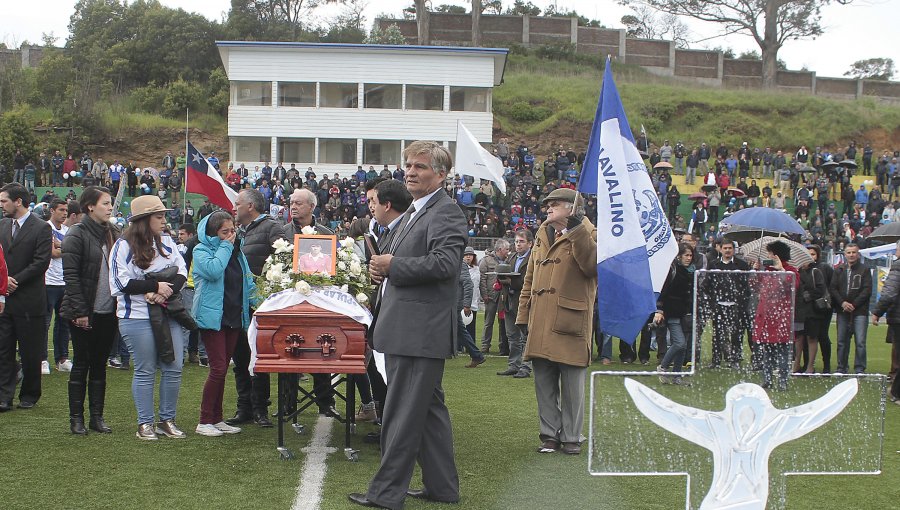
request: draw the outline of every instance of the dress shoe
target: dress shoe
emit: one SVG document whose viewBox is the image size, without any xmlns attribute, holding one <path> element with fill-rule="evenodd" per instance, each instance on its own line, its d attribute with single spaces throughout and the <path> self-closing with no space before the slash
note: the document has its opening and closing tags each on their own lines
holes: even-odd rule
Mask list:
<svg viewBox="0 0 900 510">
<path fill-rule="evenodd" d="M 442 500 L 436 499 L 430 496 L 428 492 L 424 489 L 407 489 L 407 496 L 417 499 L 436 502 L 443 503 L 456 503 L 459 501 L 452 501 Z"/>
<path fill-rule="evenodd" d="M 253 420 L 257 425 L 263 428 L 270 428 L 274 426 L 268 417 L 267 412 L 263 413 L 262 412 L 258 413 L 255 413 Z M 231 425 L 230 423 L 226 422 L 226 424 Z"/>
<path fill-rule="evenodd" d="M 482 364 L 487 360 L 483 357 L 479 359 L 472 359 L 470 363 L 466 365 L 465 364 L 465 368 L 475 368 Z"/>
<path fill-rule="evenodd" d="M 552 439 L 548 439 L 543 442 L 542 445 L 536 450 L 540 453 L 552 453 L 558 451 L 560 448 L 560 444 L 558 440 Z"/>
<path fill-rule="evenodd" d="M 574 442 L 564 442 L 561 449 L 563 453 L 571 455 L 579 455 L 581 452 L 581 447 L 580 443 Z"/>
<path fill-rule="evenodd" d="M 225 423 L 232 426 L 243 424 L 251 423 L 253 421 L 253 417 L 250 413 L 238 410 L 233 417 L 226 420 L 225 419 Z"/>
<path fill-rule="evenodd" d="M 319 408 L 319 414 L 322 415 L 340 420 L 342 418 L 340 414 L 333 405 L 326 408 Z"/>
<path fill-rule="evenodd" d="M 379 508 L 387 508 L 369 500 L 368 499 L 365 494 L 357 493 L 349 493 L 348 496 L 348 500 L 353 503 L 364 507 Z"/>
<path fill-rule="evenodd" d="M 176 427 L 174 420 L 163 420 L 158 422 L 155 429 L 155 433 L 158 435 L 163 435 L 170 438 L 177 439 L 183 439 L 187 437 L 185 433 Z"/>
<path fill-rule="evenodd" d="M 35 407 L 35 403 L 30 401 L 20 401 L 18 405 L 16 406 L 20 409 L 31 409 Z"/>
<path fill-rule="evenodd" d="M 529 371 L 525 370 L 520 370 L 512 376 L 515 378 L 529 378 L 531 375 Z"/>
<path fill-rule="evenodd" d="M 504 376 L 510 376 L 515 375 L 519 372 L 517 371 L 519 370 L 510 368 L 504 371 L 498 372 L 497 371 L 497 375 Z"/>
<path fill-rule="evenodd" d="M 4 412 L 11 411 L 13 408 L 12 402 L 0 402 L 0 412 Z"/>
<path fill-rule="evenodd" d="M 508 350 L 500 350 L 498 353 L 499 356 L 504 357 L 508 357 L 510 353 L 509 352 Z"/>
</svg>

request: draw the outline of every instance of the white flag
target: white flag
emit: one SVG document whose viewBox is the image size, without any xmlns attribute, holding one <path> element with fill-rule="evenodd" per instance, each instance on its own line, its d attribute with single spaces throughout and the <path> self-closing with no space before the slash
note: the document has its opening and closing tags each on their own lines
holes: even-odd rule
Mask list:
<svg viewBox="0 0 900 510">
<path fill-rule="evenodd" d="M 457 140 L 455 160 L 455 167 L 457 173 L 491 181 L 495 183 L 501 193 L 506 194 L 506 185 L 503 178 L 504 170 L 501 160 L 494 156 L 480 145 L 471 133 L 462 123 L 458 122 Z"/>
</svg>

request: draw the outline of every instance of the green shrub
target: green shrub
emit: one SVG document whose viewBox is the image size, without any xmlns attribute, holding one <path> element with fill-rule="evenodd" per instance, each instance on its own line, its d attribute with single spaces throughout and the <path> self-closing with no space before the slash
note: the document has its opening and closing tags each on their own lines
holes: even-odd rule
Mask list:
<svg viewBox="0 0 900 510">
<path fill-rule="evenodd" d="M 130 99 L 135 109 L 147 113 L 161 113 L 164 100 L 166 96 L 166 89 L 155 84 L 151 83 L 150 85 L 133 89 L 130 94 Z"/>
<path fill-rule="evenodd" d="M 162 113 L 166 116 L 172 118 L 178 118 L 183 117 L 187 108 L 198 112 L 204 95 L 203 87 L 198 82 L 188 82 L 180 79 L 167 85 L 165 96 L 162 105 Z"/>
</svg>

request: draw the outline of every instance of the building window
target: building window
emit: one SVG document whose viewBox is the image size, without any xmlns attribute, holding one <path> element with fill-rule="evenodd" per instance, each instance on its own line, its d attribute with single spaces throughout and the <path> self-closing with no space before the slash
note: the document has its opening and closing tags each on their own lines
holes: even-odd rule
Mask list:
<svg viewBox="0 0 900 510">
<path fill-rule="evenodd" d="M 341 108 L 358 108 L 358 84 L 354 83 L 320 83 L 320 107 Z"/>
<path fill-rule="evenodd" d="M 237 81 L 231 82 L 232 96 L 232 105 L 239 106 L 271 106 L 272 102 L 272 82 L 252 82 Z"/>
<path fill-rule="evenodd" d="M 307 83 L 279 82 L 278 86 L 279 96 L 278 105 L 288 107 L 316 107 L 316 83 Z"/>
<path fill-rule="evenodd" d="M 401 140 L 364 140 L 363 145 L 363 164 L 368 165 L 395 165 L 401 161 Z"/>
<path fill-rule="evenodd" d="M 281 162 L 296 163 L 302 163 L 306 164 L 315 162 L 315 139 L 309 138 L 284 138 L 279 140 L 279 158 Z"/>
<path fill-rule="evenodd" d="M 270 161 L 271 142 L 271 138 L 234 137 L 232 139 L 235 149 L 235 158 L 237 162 L 263 162 Z"/>
<path fill-rule="evenodd" d="M 428 110 L 443 111 L 444 90 L 444 86 L 414 85 L 406 85 L 406 110 Z"/>
<path fill-rule="evenodd" d="M 477 87 L 450 87 L 450 111 L 488 112 L 488 99 L 489 89 Z"/>
<path fill-rule="evenodd" d="M 319 164 L 357 164 L 357 141 L 354 139 L 319 139 Z"/>
<path fill-rule="evenodd" d="M 402 85 L 380 84 L 364 84 L 365 98 L 364 107 L 376 109 L 401 109 L 402 93 Z"/>
</svg>

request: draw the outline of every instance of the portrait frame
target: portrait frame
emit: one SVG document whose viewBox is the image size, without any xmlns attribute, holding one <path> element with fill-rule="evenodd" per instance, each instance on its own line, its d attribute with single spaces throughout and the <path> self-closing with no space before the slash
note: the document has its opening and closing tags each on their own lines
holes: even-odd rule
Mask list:
<svg viewBox="0 0 900 510">
<path fill-rule="evenodd" d="M 333 235 L 301 234 L 295 234 L 294 238 L 293 269 L 294 273 L 317 274 L 326 273 L 331 276 L 336 276 L 337 248 L 337 236 Z M 313 245 L 319 245 L 321 248 L 321 253 L 329 259 L 322 262 L 310 261 L 303 256 L 310 255 Z M 311 266 L 311 262 L 315 264 L 315 267 Z"/>
</svg>

